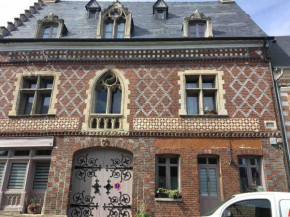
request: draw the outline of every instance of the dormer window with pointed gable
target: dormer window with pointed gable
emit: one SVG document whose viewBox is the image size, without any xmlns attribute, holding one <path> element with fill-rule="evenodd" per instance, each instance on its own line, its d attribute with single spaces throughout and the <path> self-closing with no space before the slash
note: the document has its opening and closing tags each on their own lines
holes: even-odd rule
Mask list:
<svg viewBox="0 0 290 217">
<path fill-rule="evenodd" d="M 206 16 L 202 13 L 200 13 L 197 9 L 191 16 L 184 19 L 183 25 L 183 29 L 184 37 L 198 38 L 201 37 L 213 37 L 212 25 L 211 18 Z"/>
<path fill-rule="evenodd" d="M 48 14 L 50 15 L 44 17 L 44 19 L 38 21 L 37 25 L 37 29 L 35 37 L 38 38 L 59 38 L 64 35 L 67 31 L 67 29 L 64 23 L 64 21 L 63 19 L 59 19 L 58 16 L 57 16 L 52 13 Z"/>
<path fill-rule="evenodd" d="M 88 4 L 85 7 L 87 11 L 87 17 L 90 19 L 97 19 L 100 11 L 101 11 L 101 7 L 100 6 L 96 0 L 90 0 Z"/>
<path fill-rule="evenodd" d="M 109 39 L 114 38 L 130 38 L 131 36 L 131 31 L 133 28 L 133 24 L 132 15 L 130 11 L 126 8 L 119 2 L 117 1 L 107 8 L 106 10 L 99 14 L 98 25 L 97 34 L 97 38 L 105 38 Z"/>
<path fill-rule="evenodd" d="M 153 6 L 153 14 L 155 15 L 155 19 L 161 20 L 163 19 L 167 19 L 168 15 L 168 6 L 164 0 L 157 0 L 155 4 Z"/>
</svg>

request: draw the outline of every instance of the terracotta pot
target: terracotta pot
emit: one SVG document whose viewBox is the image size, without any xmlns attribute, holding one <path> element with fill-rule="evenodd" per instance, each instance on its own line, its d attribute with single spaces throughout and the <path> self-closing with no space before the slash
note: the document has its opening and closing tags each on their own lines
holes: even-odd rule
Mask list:
<svg viewBox="0 0 290 217">
<path fill-rule="evenodd" d="M 36 213 L 35 213 L 29 209 L 28 210 L 28 205 L 27 208 L 27 213 L 30 214 L 41 214 L 41 207 L 36 208 Z"/>
</svg>

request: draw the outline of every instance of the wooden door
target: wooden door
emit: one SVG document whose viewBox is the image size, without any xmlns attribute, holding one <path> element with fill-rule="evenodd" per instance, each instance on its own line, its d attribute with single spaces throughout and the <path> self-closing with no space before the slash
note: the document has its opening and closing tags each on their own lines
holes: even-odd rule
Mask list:
<svg viewBox="0 0 290 217">
<path fill-rule="evenodd" d="M 198 159 L 199 165 L 198 164 L 199 170 L 199 175 L 200 197 L 200 214 L 203 215 L 211 209 L 218 203 L 220 202 L 220 193 L 219 178 L 219 174 L 218 159 L 213 157 L 201 157 Z"/>
<path fill-rule="evenodd" d="M 71 197 L 70 203 L 69 216 L 74 217 L 86 217 L 90 216 L 99 217 L 115 217 L 119 216 L 126 217 L 131 217 L 132 181 L 133 177 L 132 170 L 132 154 L 118 149 L 100 148 L 96 148 L 94 149 L 89 149 L 81 152 L 76 155 L 73 166 L 73 177 Z"/>
</svg>

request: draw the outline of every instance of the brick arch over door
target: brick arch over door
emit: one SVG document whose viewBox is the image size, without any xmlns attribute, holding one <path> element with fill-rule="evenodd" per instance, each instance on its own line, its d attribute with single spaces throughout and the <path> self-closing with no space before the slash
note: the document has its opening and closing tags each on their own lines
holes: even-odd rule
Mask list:
<svg viewBox="0 0 290 217">
<path fill-rule="evenodd" d="M 44 213 L 49 214 L 68 215 L 68 210 L 70 202 L 70 187 L 72 184 L 72 178 L 73 156 L 79 151 L 94 147 L 102 147 L 102 138 L 96 137 L 67 137 L 63 138 L 56 138 L 56 144 L 58 144 L 54 149 L 52 153 L 52 159 L 48 184 L 47 194 Z M 133 157 L 133 172 L 132 205 L 132 216 L 137 215 L 137 207 L 140 207 L 144 203 L 149 207 L 154 207 L 154 202 L 155 192 L 146 193 L 146 196 L 140 196 L 140 192 L 148 191 L 147 187 L 143 184 L 149 180 L 155 181 L 155 173 L 151 171 L 151 167 L 147 165 L 154 163 L 155 159 L 155 154 L 154 139 L 140 138 L 137 139 L 133 138 L 109 138 L 106 147 L 116 148 L 117 149 L 132 153 Z M 138 202 L 137 199 L 137 193 L 138 195 Z"/>
</svg>

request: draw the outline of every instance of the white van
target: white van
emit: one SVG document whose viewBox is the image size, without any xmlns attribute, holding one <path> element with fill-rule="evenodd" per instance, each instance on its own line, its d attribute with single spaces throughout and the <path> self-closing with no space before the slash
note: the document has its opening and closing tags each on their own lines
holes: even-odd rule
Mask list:
<svg viewBox="0 0 290 217">
<path fill-rule="evenodd" d="M 244 193 L 235 195 L 228 199 L 223 201 L 203 216 L 218 217 L 290 217 L 290 193 L 272 192 L 256 192 L 254 193 Z"/>
</svg>

